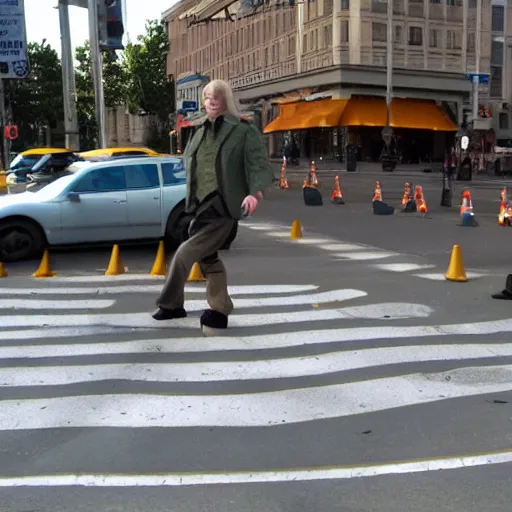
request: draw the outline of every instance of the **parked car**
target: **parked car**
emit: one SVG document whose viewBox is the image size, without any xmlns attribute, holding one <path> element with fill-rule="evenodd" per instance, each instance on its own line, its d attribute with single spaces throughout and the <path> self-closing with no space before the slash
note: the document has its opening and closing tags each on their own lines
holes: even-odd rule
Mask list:
<svg viewBox="0 0 512 512">
<path fill-rule="evenodd" d="M 17 194 L 25 191 L 29 180 L 27 175 L 40 173 L 50 177 L 54 174 L 59 175 L 72 163 L 82 160 L 77 154 L 70 151 L 60 151 L 43 154 L 38 154 L 36 159 L 31 157 L 21 161 L 14 169 L 11 167 L 7 173 L 6 184 L 9 194 Z"/>
<path fill-rule="evenodd" d="M 114 147 L 112 148 L 97 149 L 79 153 L 80 157 L 87 160 L 101 160 L 101 157 L 133 156 L 171 156 L 169 155 L 163 155 L 149 148 L 143 147 Z"/>
<path fill-rule="evenodd" d="M 174 250 L 186 234 L 186 223 L 184 217 L 186 186 L 186 176 L 181 157 L 135 157 L 129 159 L 94 162 L 77 161 L 66 169 L 67 175 L 59 178 L 36 191 L 0 197 L 0 262 L 11 262 L 40 256 L 45 247 L 105 243 L 117 243 L 164 239 L 168 248 Z"/>
</svg>

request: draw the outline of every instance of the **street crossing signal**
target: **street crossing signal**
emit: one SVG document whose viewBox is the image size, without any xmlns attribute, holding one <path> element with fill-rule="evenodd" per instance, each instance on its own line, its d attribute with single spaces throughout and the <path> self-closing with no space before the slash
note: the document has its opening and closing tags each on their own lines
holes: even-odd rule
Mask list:
<svg viewBox="0 0 512 512">
<path fill-rule="evenodd" d="M 17 139 L 19 134 L 17 125 L 6 125 L 4 129 L 4 138 L 8 140 L 13 140 Z"/>
<path fill-rule="evenodd" d="M 98 18 L 99 34 L 99 43 L 100 49 L 104 51 L 113 50 L 123 50 L 124 46 L 122 40 L 124 33 L 123 8 L 123 0 L 99 0 Z"/>
</svg>

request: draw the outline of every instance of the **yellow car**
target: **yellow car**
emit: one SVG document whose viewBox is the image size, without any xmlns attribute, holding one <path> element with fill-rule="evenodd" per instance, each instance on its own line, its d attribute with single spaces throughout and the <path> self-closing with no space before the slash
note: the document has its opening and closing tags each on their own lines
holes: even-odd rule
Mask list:
<svg viewBox="0 0 512 512">
<path fill-rule="evenodd" d="M 38 148 L 33 148 L 25 151 L 18 154 L 10 164 L 9 169 L 0 171 L 0 189 L 6 189 L 6 176 L 8 172 L 23 168 L 31 168 L 44 156 L 48 154 L 65 153 L 72 153 L 72 150 L 65 148 L 42 147 Z"/>
<path fill-rule="evenodd" d="M 79 153 L 79 156 L 87 160 L 91 159 L 95 159 L 99 157 L 105 157 L 138 156 L 170 156 L 166 154 L 162 154 L 148 148 L 142 147 L 114 147 L 112 148 L 98 149 Z"/>
</svg>

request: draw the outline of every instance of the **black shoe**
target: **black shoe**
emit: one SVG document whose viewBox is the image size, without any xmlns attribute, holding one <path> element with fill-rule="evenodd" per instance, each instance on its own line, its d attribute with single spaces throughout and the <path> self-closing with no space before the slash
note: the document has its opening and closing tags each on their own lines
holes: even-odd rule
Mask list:
<svg viewBox="0 0 512 512">
<path fill-rule="evenodd" d="M 501 293 L 491 294 L 492 298 L 496 299 L 507 300 L 512 300 L 512 274 L 509 274 L 506 279 L 506 283 L 505 288 Z"/>
<path fill-rule="evenodd" d="M 187 317 L 187 313 L 184 308 L 167 309 L 160 307 L 151 315 L 156 320 L 167 320 L 183 318 Z"/>
<path fill-rule="evenodd" d="M 205 335 L 214 334 L 216 330 L 222 330 L 227 328 L 228 324 L 228 317 L 222 313 L 212 310 L 205 310 L 200 319 L 200 321 L 203 332 Z"/>
</svg>

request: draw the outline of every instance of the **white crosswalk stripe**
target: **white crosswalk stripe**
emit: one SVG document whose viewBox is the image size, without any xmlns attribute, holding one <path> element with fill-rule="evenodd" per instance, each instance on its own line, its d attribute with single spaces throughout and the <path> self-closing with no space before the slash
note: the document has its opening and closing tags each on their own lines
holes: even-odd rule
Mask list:
<svg viewBox="0 0 512 512">
<path fill-rule="evenodd" d="M 290 228 L 283 225 L 269 224 L 262 222 L 257 223 L 251 222 L 242 222 L 240 225 L 259 232 L 271 237 L 283 240 L 293 244 L 310 245 L 326 253 L 337 262 L 359 262 L 368 264 L 373 268 L 386 271 L 407 274 L 411 276 L 432 281 L 444 281 L 446 269 L 440 269 L 434 270 L 436 266 L 422 263 L 411 263 L 411 256 L 398 253 L 363 244 L 343 242 L 325 237 L 318 238 L 314 234 L 310 234 L 303 227 L 304 238 L 294 240 L 290 236 Z M 474 269 L 470 269 L 466 272 L 468 279 L 474 279 L 492 275 L 488 272 Z M 377 263 L 377 261 L 388 261 L 393 260 L 389 263 Z M 447 256 L 447 267 L 449 262 L 449 257 Z"/>
<path fill-rule="evenodd" d="M 425 406 L 437 402 L 512 391 L 512 365 L 499 359 L 512 356 L 512 319 L 460 324 L 434 324 L 428 320 L 436 312 L 427 305 L 395 302 L 375 304 L 364 290 L 347 289 L 321 290 L 316 284 L 236 286 L 230 288 L 236 308 L 225 336 L 206 338 L 197 335 L 199 311 L 207 307 L 205 299 L 191 298 L 186 302 L 189 318 L 158 323 L 135 302 L 132 311 L 117 310 L 122 297 L 154 294 L 161 285 L 126 276 L 118 284 L 87 279 L 72 287 L 68 278 L 24 288 L 0 288 L 1 323 L 0 340 L 0 432 L 36 431 L 77 428 L 175 429 L 192 427 L 227 428 L 265 428 L 350 417 L 412 406 Z M 27 485 L 69 485 L 61 476 L 48 474 L 0 478 L 0 487 Z M 450 369 L 440 372 L 410 371 L 407 365 L 434 362 L 450 362 Z M 90 476 L 89 485 L 98 485 L 115 477 L 98 468 L 98 477 Z M 392 367 L 391 375 L 358 377 L 360 371 L 375 371 Z M 489 464 L 509 462 L 509 455 L 487 459 Z M 204 292 L 204 285 L 187 286 L 188 294 Z M 291 472 L 277 472 L 276 481 L 287 481 Z M 131 383 L 130 392 L 115 391 L 123 383 Z M 430 344 L 415 344 L 421 338 L 433 340 Z M 114 300 L 97 299 L 98 295 L 112 295 Z M 259 332 L 247 334 L 247 327 L 257 327 Z M 408 471 L 397 465 L 388 472 Z M 185 360 L 169 360 L 174 355 L 186 356 Z M 91 385 L 101 386 L 102 391 L 91 392 Z M 486 343 L 485 336 L 502 336 Z M 215 391 L 203 386 L 219 384 Z M 429 467 L 411 465 L 421 471 Z M 376 347 L 367 344 L 381 339 Z M 121 476 L 115 485 L 124 485 Z M 329 376 L 328 381 L 314 381 Z M 219 477 L 211 483 L 224 481 Z"/>
</svg>

